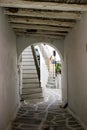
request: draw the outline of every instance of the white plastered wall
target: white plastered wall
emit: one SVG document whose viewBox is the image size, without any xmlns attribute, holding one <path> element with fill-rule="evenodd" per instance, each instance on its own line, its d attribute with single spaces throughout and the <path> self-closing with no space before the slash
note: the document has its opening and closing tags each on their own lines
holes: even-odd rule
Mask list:
<svg viewBox="0 0 87 130">
<path fill-rule="evenodd" d="M 68 96 L 68 101 L 69 107 L 80 119 L 86 126 L 87 124 L 87 13 L 83 13 L 82 16 L 81 20 L 76 23 L 75 27 L 71 31 L 66 38 L 64 42 L 64 75 L 65 73 L 64 81 L 65 87 L 64 92 L 65 94 L 65 91 Z"/>
<path fill-rule="evenodd" d="M 5 130 L 5 129 L 7 130 L 10 122 L 15 112 L 17 107 L 18 107 L 19 101 L 18 93 L 17 80 L 17 60 L 16 43 L 16 39 L 15 35 L 12 30 L 9 26 L 8 21 L 7 23 L 7 18 L 5 17 L 1 8 L 0 9 L 0 130 Z"/>
</svg>

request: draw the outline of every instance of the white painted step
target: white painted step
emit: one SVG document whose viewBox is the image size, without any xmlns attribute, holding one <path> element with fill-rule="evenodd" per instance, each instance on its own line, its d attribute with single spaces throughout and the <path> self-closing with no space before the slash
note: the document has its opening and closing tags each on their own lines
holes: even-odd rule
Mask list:
<svg viewBox="0 0 87 130">
<path fill-rule="evenodd" d="M 30 83 L 26 83 L 28 84 L 23 84 L 23 88 L 27 88 L 25 89 L 30 88 L 35 88 L 35 89 L 40 87 L 39 83 L 32 83 L 34 84 Z"/>
<path fill-rule="evenodd" d="M 48 79 L 48 82 L 53 83 L 55 83 L 55 80 L 52 80 Z"/>
<path fill-rule="evenodd" d="M 37 73 L 37 70 L 35 69 L 23 69 L 22 72 L 25 73 Z"/>
<path fill-rule="evenodd" d="M 49 79 L 48 77 L 48 82 L 51 83 L 55 83 L 55 79 L 51 78 L 53 79 Z"/>
<path fill-rule="evenodd" d="M 23 64 L 22 69 L 30 69 L 28 70 L 33 69 L 33 70 L 37 68 L 34 66 L 30 66 L 24 65 Z"/>
<path fill-rule="evenodd" d="M 50 84 L 55 85 L 55 82 L 50 81 L 49 83 L 49 81 L 46 83 Z"/>
<path fill-rule="evenodd" d="M 27 51 L 22 52 L 22 55 L 28 54 L 32 54 L 32 51 L 31 50 L 27 50 Z"/>
<path fill-rule="evenodd" d="M 25 99 L 32 99 L 30 100 L 34 99 L 38 99 L 42 97 L 42 93 L 38 93 L 29 95 L 26 94 L 22 95 L 22 98 Z"/>
<path fill-rule="evenodd" d="M 33 79 L 29 78 L 23 78 L 22 81 L 24 83 L 34 83 L 32 82 L 38 83 L 39 82 L 38 78 L 31 78 Z"/>
<path fill-rule="evenodd" d="M 56 85 L 48 84 L 45 86 L 48 88 L 56 88 Z"/>
<path fill-rule="evenodd" d="M 42 88 L 33 89 L 31 88 L 32 89 L 28 88 L 28 89 L 23 88 L 22 91 L 23 94 L 30 94 L 37 93 L 41 93 L 42 92 Z"/>
<path fill-rule="evenodd" d="M 33 57 L 32 53 L 31 55 L 22 55 L 22 59 L 25 58 L 33 58 Z"/>
<path fill-rule="evenodd" d="M 21 61 L 24 63 L 25 61 L 26 63 L 29 62 L 35 62 L 34 59 L 30 58 L 23 58 L 25 59 Z"/>
<path fill-rule="evenodd" d="M 28 74 L 30 73 L 28 73 L 22 74 L 22 77 L 25 78 L 34 78 L 32 77 L 37 78 L 38 78 L 38 75 L 36 74 L 30 74 L 32 73 Z"/>
<path fill-rule="evenodd" d="M 32 50 L 28 50 L 26 51 L 25 51 L 21 54 L 23 55 L 32 54 Z"/>
<path fill-rule="evenodd" d="M 26 99 L 25 102 L 28 103 L 33 103 L 34 104 L 39 103 L 44 101 L 43 98 L 43 97 L 38 98 L 40 99 L 34 99 L 30 100 Z"/>
<path fill-rule="evenodd" d="M 27 65 L 31 66 L 35 66 L 35 62 L 22 62 L 22 65 L 26 65 L 29 66 Z"/>
<path fill-rule="evenodd" d="M 28 52 L 30 52 L 28 51 L 32 52 L 31 48 L 27 49 L 26 48 L 23 52 L 23 53 Z"/>
<path fill-rule="evenodd" d="M 22 61 L 22 63 L 33 63 L 35 61 L 31 59 L 24 59 L 26 60 Z"/>
<path fill-rule="evenodd" d="M 24 58 L 23 57 L 22 62 L 34 62 L 34 59 L 29 59 L 31 58 L 26 59 Z"/>
<path fill-rule="evenodd" d="M 33 74 L 37 74 L 37 71 L 35 70 L 22 70 L 22 73 L 26 73 L 25 74 L 29 73 Z"/>
<path fill-rule="evenodd" d="M 21 54 L 23 55 L 21 56 L 28 56 L 33 55 L 32 52 L 26 52 Z"/>
</svg>

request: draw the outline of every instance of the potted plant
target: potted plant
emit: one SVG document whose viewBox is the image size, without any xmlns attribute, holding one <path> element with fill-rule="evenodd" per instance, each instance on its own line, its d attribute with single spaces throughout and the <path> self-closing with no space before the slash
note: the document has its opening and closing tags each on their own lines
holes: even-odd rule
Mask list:
<svg viewBox="0 0 87 130">
<path fill-rule="evenodd" d="M 55 71 L 56 75 L 59 74 L 61 74 L 61 63 L 57 62 L 55 65 Z"/>
</svg>

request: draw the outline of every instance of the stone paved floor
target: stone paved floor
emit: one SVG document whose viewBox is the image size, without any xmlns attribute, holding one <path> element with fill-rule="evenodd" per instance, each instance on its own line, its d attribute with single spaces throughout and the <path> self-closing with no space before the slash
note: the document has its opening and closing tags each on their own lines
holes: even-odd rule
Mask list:
<svg viewBox="0 0 87 130">
<path fill-rule="evenodd" d="M 12 126 L 12 130 L 84 130 L 84 129 L 80 124 L 72 115 L 68 113 L 67 109 L 64 109 L 60 107 L 60 103 L 58 103 L 58 100 L 52 100 L 51 99 L 53 99 L 52 96 L 51 98 L 50 100 L 50 101 L 45 102 L 37 104 L 23 104 L 19 110 L 17 114 L 16 119 L 13 121 Z"/>
</svg>

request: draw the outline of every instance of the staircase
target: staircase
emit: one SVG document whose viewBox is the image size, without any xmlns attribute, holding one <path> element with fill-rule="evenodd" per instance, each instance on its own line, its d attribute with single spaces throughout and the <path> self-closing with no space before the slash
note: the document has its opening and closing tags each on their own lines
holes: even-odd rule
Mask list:
<svg viewBox="0 0 87 130">
<path fill-rule="evenodd" d="M 51 63 L 53 62 L 51 60 L 53 59 L 49 59 L 53 56 L 50 54 L 50 52 L 47 46 L 42 44 L 40 45 L 39 46 L 39 47 L 45 62 L 46 67 L 47 65 L 48 73 L 48 77 L 46 85 L 47 88 L 56 88 L 56 84 L 55 71 L 55 65 Z"/>
<path fill-rule="evenodd" d="M 36 67 L 34 57 L 32 51 L 32 49 L 33 48 L 29 47 L 23 51 L 22 56 L 22 97 L 21 95 L 22 100 L 26 100 L 26 101 L 28 100 L 30 102 L 39 102 L 43 100 L 42 93 L 42 88 L 41 88 L 38 76 Z"/>
<path fill-rule="evenodd" d="M 54 68 L 55 69 L 53 64 L 51 62 L 50 65 L 50 69 L 48 77 L 48 79 L 46 87 L 49 88 L 56 88 L 56 83 L 55 72 Z"/>
</svg>

